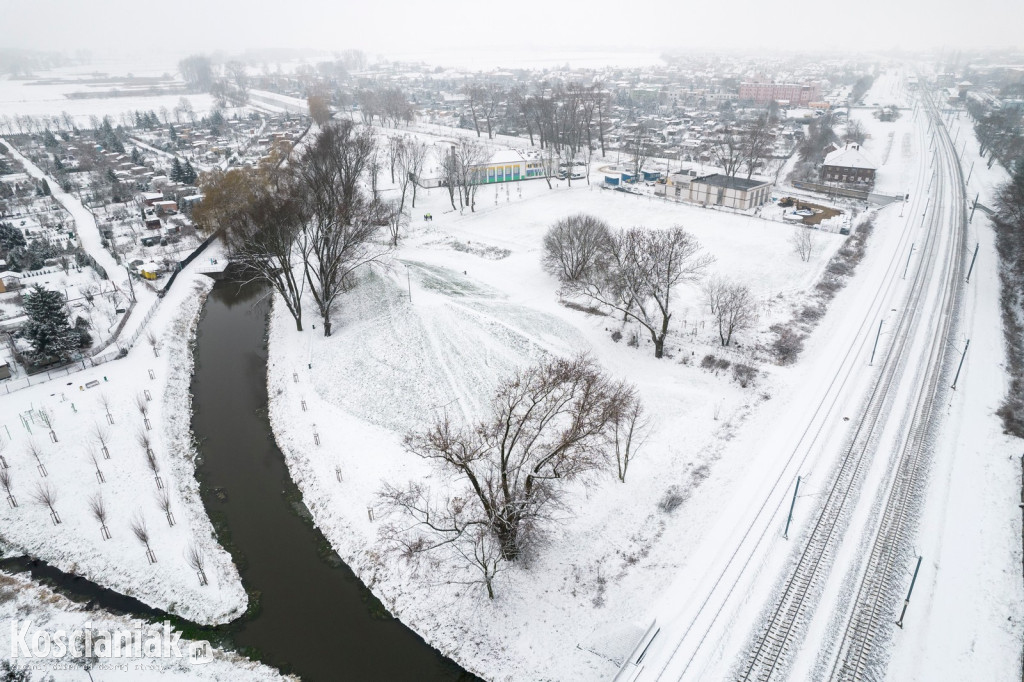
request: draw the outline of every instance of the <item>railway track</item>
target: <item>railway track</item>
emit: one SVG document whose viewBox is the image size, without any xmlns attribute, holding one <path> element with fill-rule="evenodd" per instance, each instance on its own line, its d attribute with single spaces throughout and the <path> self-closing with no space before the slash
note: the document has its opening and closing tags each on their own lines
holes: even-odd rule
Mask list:
<svg viewBox="0 0 1024 682">
<path fill-rule="evenodd" d="M 955 317 L 954 313 L 963 285 L 963 261 L 961 257 L 966 221 L 962 173 L 947 131 L 936 124 L 939 140 L 937 145 L 953 173 L 945 178 L 952 196 L 953 217 L 959 224 L 953 235 L 950 286 L 943 290 L 941 330 L 934 338 L 929 351 L 928 374 L 915 404 L 912 421 L 898 459 L 898 465 L 872 547 L 830 676 L 832 682 L 859 682 L 870 677 L 871 653 L 879 634 L 891 630 L 893 611 L 889 596 L 902 586 L 905 579 L 903 571 L 898 570 L 899 560 L 907 545 L 908 516 L 916 488 L 922 457 L 926 454 L 933 410 L 943 388 L 944 365 Z"/>
<path fill-rule="evenodd" d="M 907 345 L 922 314 L 921 303 L 939 260 L 942 222 L 946 207 L 959 208 L 963 218 L 962 184 L 942 187 L 951 181 L 935 166 L 936 189 L 921 262 L 916 270 L 908 300 L 899 319 L 879 377 L 869 397 L 864 413 L 842 460 L 804 546 L 772 612 L 740 674 L 739 680 L 766 682 L 782 670 L 790 645 L 802 623 L 817 585 L 830 564 L 838 534 L 850 512 L 849 501 L 853 499 L 883 422 L 883 413 L 907 361 Z M 861 680 L 884 610 L 884 596 L 888 593 L 905 526 L 906 515 L 931 414 L 932 398 L 937 394 L 948 336 L 953 317 L 952 310 L 958 295 L 963 223 L 953 236 L 954 242 L 943 269 L 949 283 L 944 289 L 941 322 L 930 349 L 925 388 L 919 392 L 911 425 L 875 543 L 833 673 L 833 680 Z M 936 119 L 937 148 L 949 163 L 948 138 Z M 953 204 L 946 193 L 952 189 Z"/>
</svg>

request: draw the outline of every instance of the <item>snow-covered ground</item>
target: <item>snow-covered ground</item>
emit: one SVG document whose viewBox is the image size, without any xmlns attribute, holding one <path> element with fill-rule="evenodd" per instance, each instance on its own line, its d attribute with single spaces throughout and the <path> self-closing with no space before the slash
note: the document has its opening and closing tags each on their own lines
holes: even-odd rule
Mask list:
<svg viewBox="0 0 1024 682">
<path fill-rule="evenodd" d="M 1021 441 L 1004 434 L 996 411 L 1008 389 L 999 301 L 998 260 L 991 223 L 980 209 L 974 215 L 967 244 L 969 253 L 979 244 L 977 262 L 966 292 L 962 335 L 971 341 L 955 396 L 943 410 L 946 426 L 939 437 L 915 549 L 924 559 L 901 637 L 894 643 L 888 678 L 919 681 L 943 679 L 1017 680 L 1021 670 L 1021 643 L 1024 638 L 1024 581 L 1021 574 Z M 970 119 L 964 115 L 946 124 L 963 154 L 961 162 L 965 178 L 970 174 L 967 193 L 970 200 L 980 193 L 983 205 L 1007 175 L 999 164 L 987 169 L 987 159 L 980 158 Z"/>
<path fill-rule="evenodd" d="M 89 93 L 90 86 L 82 83 L 68 82 L 56 83 L 0 78 L 0 118 L 7 116 L 12 119 L 17 116 L 48 117 L 59 116 L 65 111 L 72 117 L 76 126 L 82 128 L 91 128 L 91 117 L 111 116 L 116 123 L 122 113 L 127 112 L 132 114 L 136 111 L 160 113 L 162 108 L 172 112 L 169 118 L 174 119 L 173 112 L 183 96 L 189 100 L 196 115 L 202 117 L 214 109 L 214 99 L 208 94 L 129 94 L 115 97 L 95 96 L 97 92 Z M 129 87 L 116 88 L 109 84 L 99 84 L 94 90 L 105 92 L 118 89 L 126 93 L 130 93 Z M 83 92 L 91 96 L 74 98 L 69 95 Z"/>
<path fill-rule="evenodd" d="M 136 344 L 127 357 L 0 396 L 0 428 L 18 507 L 0 504 L 0 533 L 13 550 L 23 552 L 153 606 L 203 624 L 228 622 L 246 610 L 247 598 L 231 558 L 216 542 L 194 478 L 190 387 L 193 358 L 190 343 L 205 294 L 213 282 L 186 269 L 169 293 L 161 300 L 149 323 L 158 340 L 158 357 L 147 343 Z M 171 527 L 157 501 L 158 485 L 139 440 L 140 435 L 149 436 L 159 469 L 160 482 L 170 498 L 175 525 Z M 102 539 L 98 522 L 89 513 L 89 497 L 101 493 L 109 515 L 110 540 Z M 185 550 L 193 542 L 205 557 L 210 585 L 203 586 L 185 560 Z M 157 563 L 148 563 L 144 547 L 133 537 L 130 525 L 135 516 L 145 519 Z M 61 524 L 52 524 L 47 508 L 32 500 L 39 485 L 53 488 Z M 57 442 L 53 442 L 41 421 L 40 411 L 49 412 Z M 40 450 L 45 477 L 28 449 L 34 444 Z M 97 435 L 101 430 L 107 440 L 109 459 L 103 457 Z M 136 401 L 143 400 L 151 427 L 148 431 Z M 101 401 L 108 400 L 113 424 L 109 423 Z M 97 466 L 106 481 L 98 482 Z"/>
<path fill-rule="evenodd" d="M 104 631 L 113 633 L 128 632 L 144 638 L 163 631 L 163 624 L 154 625 L 101 610 L 87 608 L 19 575 L 0 574 L 0 631 L 10 633 L 14 627 L 19 636 L 28 622 L 29 634 L 42 631 L 54 636 L 62 630 L 66 633 L 91 629 L 98 635 Z M 278 671 L 233 653 L 213 648 L 208 663 L 192 664 L 187 658 L 126 655 L 114 658 L 105 656 L 97 660 L 88 679 L 101 680 L 152 681 L 170 679 L 240 681 L 295 679 L 282 677 Z M 62 657 L 27 658 L 17 635 L 0 637 L 0 660 L 8 660 L 20 667 L 28 667 L 33 680 L 46 679 L 79 682 L 87 677 L 80 660 L 68 654 Z M 188 655 L 188 640 L 180 640 L 180 649 Z M 11 658 L 15 646 L 20 658 Z M 32 640 L 27 638 L 24 645 L 33 646 Z M 96 653 L 103 652 L 102 647 L 96 647 Z M 170 653 L 173 649 L 165 648 L 164 653 Z"/>
<path fill-rule="evenodd" d="M 445 190 L 434 190 L 416 205 L 413 235 L 399 248 L 392 270 L 365 276 L 360 286 L 344 298 L 331 339 L 309 329 L 316 320 L 311 306 L 306 311 L 306 332 L 297 333 L 283 306 L 274 306 L 269 374 L 272 426 L 316 522 L 342 556 L 402 620 L 444 652 L 489 679 L 598 679 L 612 675 L 640 615 L 689 557 L 696 534 L 707 525 L 722 498 L 695 500 L 720 458 L 740 466 L 750 455 L 728 447 L 741 425 L 764 404 L 773 405 L 783 371 L 768 365 L 752 386 L 742 389 L 729 372 L 701 370 L 698 362 L 707 353 L 755 365 L 753 347 L 772 320 L 789 313 L 787 303 L 814 283 L 843 238 L 823 232 L 811 263 L 802 263 L 789 242 L 790 225 L 582 186 L 549 190 L 543 181 L 522 182 L 522 197 L 515 186 L 481 187 L 477 213 L 452 211 Z M 516 568 L 503 575 L 493 604 L 479 588 L 443 584 L 444 576 L 411 576 L 400 561 L 378 557 L 377 522 L 367 520 L 381 484 L 423 479 L 442 489 L 448 483 L 402 449 L 401 436 L 444 409 L 461 419 L 480 415 L 500 378 L 544 352 L 567 354 L 587 350 L 615 376 L 635 380 L 657 427 L 622 485 L 610 474 L 589 492 L 573 489 L 566 518 L 528 569 Z M 669 345 L 670 358 L 657 360 L 643 335 L 638 349 L 610 339 L 619 322 L 561 306 L 555 280 L 540 269 L 541 239 L 552 221 L 579 210 L 599 215 L 615 227 L 684 225 L 718 259 L 712 269 L 751 285 L 762 305 L 758 328 L 740 336 L 738 348 L 722 349 L 706 318 L 696 286 L 680 290 Z M 657 509 L 670 487 L 683 496 L 684 505 L 672 515 Z M 429 211 L 435 220 L 424 225 L 420 215 Z"/>
</svg>

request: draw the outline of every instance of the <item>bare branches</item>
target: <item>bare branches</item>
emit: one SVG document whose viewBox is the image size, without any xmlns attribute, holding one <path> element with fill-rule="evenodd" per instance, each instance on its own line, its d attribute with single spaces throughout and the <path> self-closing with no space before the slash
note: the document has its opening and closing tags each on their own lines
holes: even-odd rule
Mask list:
<svg viewBox="0 0 1024 682">
<path fill-rule="evenodd" d="M 495 397 L 491 416 L 470 428 L 458 428 L 444 415 L 423 431 L 408 434 L 404 442 L 409 451 L 436 464 L 445 475 L 453 475 L 464 484 L 463 489 L 445 500 L 432 500 L 423 484 L 414 483 L 403 489 L 386 486 L 379 495 L 386 509 L 414 521 L 411 529 L 393 526 L 384 531 L 386 542 L 409 558 L 438 550 L 473 566 L 493 597 L 493 580 L 502 562 L 516 560 L 526 555 L 536 544 L 553 509 L 559 508 L 565 483 L 588 478 L 606 465 L 608 444 L 616 441 L 615 428 L 629 428 L 629 412 L 638 400 L 631 386 L 610 380 L 588 356 L 570 359 L 551 358 L 520 371 L 502 383 Z M 625 447 L 625 435 L 618 438 L 621 447 Z"/>
<path fill-rule="evenodd" d="M 140 414 L 143 418 L 148 418 L 149 406 L 144 393 L 140 392 L 135 395 L 135 404 Z"/>
<path fill-rule="evenodd" d="M 307 240 L 307 249 L 304 259 L 304 275 L 324 326 L 324 336 L 330 336 L 332 328 L 332 315 L 339 296 L 351 283 L 354 272 L 362 266 L 382 259 L 390 249 L 373 242 L 380 226 L 386 222 L 386 211 L 379 203 L 364 196 L 359 187 L 360 178 L 375 147 L 375 141 L 369 129 L 356 133 L 352 122 L 346 121 L 324 128 L 298 161 L 298 172 L 301 183 L 307 219 L 304 230 Z"/>
<path fill-rule="evenodd" d="M 155 357 L 159 357 L 159 341 L 152 329 L 148 329 L 146 335 L 146 341 L 151 347 L 153 351 Z"/>
<path fill-rule="evenodd" d="M 32 494 L 32 498 L 36 503 L 49 509 L 51 521 L 55 525 L 59 525 L 61 520 L 55 508 L 57 497 L 56 489 L 49 483 L 37 483 L 34 491 Z"/>
<path fill-rule="evenodd" d="M 615 452 L 618 478 L 621 482 L 625 482 L 628 467 L 646 440 L 649 427 L 649 422 L 641 402 L 636 394 L 635 390 L 629 387 L 629 397 L 624 407 L 612 422 L 611 434 Z"/>
<path fill-rule="evenodd" d="M 101 537 L 105 540 L 110 539 L 111 535 L 107 526 L 108 513 L 101 493 L 97 493 L 88 498 L 88 505 L 89 511 L 93 518 L 101 525 Z"/>
<path fill-rule="evenodd" d="M 171 499 L 166 489 L 159 489 L 156 494 L 156 499 L 158 506 L 164 513 L 170 527 L 174 527 L 175 523 L 172 508 Z"/>
<path fill-rule="evenodd" d="M 611 249 L 612 233 L 607 223 L 596 217 L 581 213 L 558 220 L 546 233 L 543 244 L 544 251 L 543 262 L 545 270 L 563 282 L 573 282 L 586 278 L 592 278 L 606 267 Z"/>
<path fill-rule="evenodd" d="M 156 558 L 150 546 L 150 535 L 144 518 L 141 512 L 137 512 L 133 517 L 130 523 L 130 528 L 133 535 L 139 543 L 145 547 L 147 558 L 150 564 L 156 563 Z"/>
<path fill-rule="evenodd" d="M 99 484 L 105 483 L 105 477 L 99 466 L 99 458 L 95 449 L 90 447 L 88 450 L 88 455 L 94 467 L 95 475 Z"/>
<path fill-rule="evenodd" d="M 747 286 L 721 278 L 716 277 L 708 280 L 703 287 L 705 301 L 716 322 L 722 347 L 730 345 L 734 333 L 748 329 L 757 320 L 757 311 L 756 300 Z"/>
<path fill-rule="evenodd" d="M 2 487 L 6 495 L 7 502 L 11 508 L 15 508 L 18 506 L 17 501 L 12 492 L 13 485 L 12 478 L 9 468 L 2 468 L 0 471 L 0 487 Z"/>
<path fill-rule="evenodd" d="M 91 434 L 94 441 L 98 444 L 104 459 L 110 459 L 110 455 L 108 446 L 109 436 L 107 429 L 98 424 L 95 424 Z"/>
<path fill-rule="evenodd" d="M 803 262 L 808 262 L 813 254 L 815 243 L 814 234 L 812 230 L 807 228 L 795 227 L 789 241 L 793 248 L 794 252 L 798 255 Z"/>
<path fill-rule="evenodd" d="M 107 419 L 108 424 L 113 424 L 114 422 L 111 412 L 111 402 L 108 396 L 104 393 L 100 393 L 98 399 L 100 404 L 103 408 Z"/>
<path fill-rule="evenodd" d="M 197 574 L 201 586 L 208 585 L 208 580 L 205 571 L 205 558 L 195 542 L 190 542 L 185 551 L 185 558 L 187 563 Z"/>
<path fill-rule="evenodd" d="M 610 243 L 608 267 L 580 281 L 567 283 L 565 289 L 568 293 L 583 295 L 622 314 L 624 319 L 632 319 L 647 330 L 653 343 L 656 358 L 662 358 L 672 312 L 673 294 L 680 283 L 697 280 L 714 260 L 713 256 L 705 253 L 696 239 L 679 226 L 663 230 L 650 230 L 637 227 L 615 233 Z"/>
</svg>

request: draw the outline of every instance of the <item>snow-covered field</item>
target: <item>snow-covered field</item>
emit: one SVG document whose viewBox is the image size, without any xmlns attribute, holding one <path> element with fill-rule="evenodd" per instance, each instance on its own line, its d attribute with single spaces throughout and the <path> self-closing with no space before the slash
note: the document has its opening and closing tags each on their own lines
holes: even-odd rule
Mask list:
<svg viewBox="0 0 1024 682">
<path fill-rule="evenodd" d="M 100 118 L 109 115 L 117 122 L 122 113 L 139 111 L 160 113 L 164 108 L 170 112 L 170 120 L 174 120 L 174 111 L 183 96 L 189 100 L 196 115 L 203 116 L 213 110 L 213 98 L 207 94 L 162 94 L 132 93 L 129 88 L 116 88 L 109 84 L 100 84 L 94 87 L 82 83 L 68 82 L 55 83 L 0 78 L 0 118 L 19 116 L 46 117 L 60 116 L 65 111 L 73 118 L 75 125 L 81 128 L 91 127 L 90 118 L 94 116 Z M 126 93 L 115 97 L 96 96 L 98 92 L 107 92 L 116 89 Z M 72 97 L 76 93 L 86 93 L 88 97 Z"/>
<path fill-rule="evenodd" d="M 0 428 L 17 508 L 5 502 L 0 508 L 0 532 L 11 548 L 44 560 L 68 572 L 84 576 L 105 587 L 135 597 L 149 605 L 204 624 L 227 622 L 245 611 L 247 599 L 231 557 L 217 543 L 201 501 L 194 475 L 190 386 L 193 359 L 189 345 L 210 280 L 185 272 L 160 304 L 150 322 L 158 340 L 158 357 L 147 343 L 137 344 L 125 358 L 0 396 Z M 169 496 L 175 524 L 172 528 L 158 504 L 158 484 L 139 439 L 142 434 L 150 439 L 163 489 Z M 110 540 L 102 539 L 99 523 L 89 514 L 89 498 L 101 493 L 109 516 Z M 205 557 L 209 585 L 201 586 L 195 572 L 186 563 L 185 550 L 193 542 Z M 157 563 L 148 563 L 145 550 L 129 529 L 133 518 L 144 518 Z M 39 486 L 49 486 L 55 493 L 60 525 L 52 524 L 48 509 L 32 499 Z M 39 415 L 44 409 L 50 416 L 57 441 L 53 442 Z M 148 431 L 136 400 L 142 399 L 152 429 Z M 99 431 L 107 441 L 109 459 L 102 454 Z M 29 451 L 35 444 L 46 475 Z M 108 399 L 113 423 L 109 423 L 102 402 Z M 101 470 L 105 482 L 100 483 L 95 469 Z"/>
<path fill-rule="evenodd" d="M 753 385 L 742 389 L 729 372 L 701 370 L 699 360 L 708 353 L 752 364 L 752 346 L 774 318 L 789 312 L 786 303 L 813 283 L 843 238 L 823 232 L 811 263 L 801 262 L 788 241 L 792 228 L 778 223 L 581 186 L 548 191 L 544 181 L 523 182 L 522 198 L 514 187 L 482 188 L 477 214 L 452 212 L 446 193 L 436 190 L 417 205 L 416 214 L 433 212 L 434 222 L 414 221 L 413 234 L 400 247 L 390 272 L 374 272 L 344 298 L 332 338 L 324 339 L 315 330 L 299 334 L 282 306 L 276 306 L 271 328 L 270 415 L 279 442 L 316 521 L 342 556 L 399 617 L 435 646 L 489 679 L 597 679 L 612 675 L 641 613 L 686 559 L 692 529 L 707 523 L 712 507 L 693 507 L 692 499 L 720 457 L 746 457 L 727 448 L 744 421 L 775 394 L 777 368 L 766 366 Z M 489 603 L 481 588 L 449 585 L 444 575 L 412 575 L 400 561 L 378 556 L 378 521 L 369 522 L 367 512 L 384 480 L 399 485 L 415 478 L 443 490 L 449 483 L 402 449 L 401 437 L 443 410 L 462 420 L 480 416 L 500 378 L 545 352 L 563 355 L 588 351 L 612 374 L 636 382 L 656 426 L 624 485 L 610 474 L 589 492 L 574 488 L 564 519 L 529 568 L 515 567 L 500 577 L 497 600 Z M 750 284 L 762 303 L 758 329 L 740 336 L 738 348 L 722 349 L 703 312 L 697 287 L 680 290 L 669 345 L 670 358 L 657 361 L 643 335 L 638 349 L 610 339 L 619 322 L 561 306 L 555 280 L 540 269 L 541 237 L 554 220 L 579 210 L 599 215 L 615 227 L 684 225 L 718 259 L 712 269 Z M 669 487 L 685 499 L 674 515 L 657 510 Z M 309 307 L 306 326 L 316 321 Z"/>
</svg>

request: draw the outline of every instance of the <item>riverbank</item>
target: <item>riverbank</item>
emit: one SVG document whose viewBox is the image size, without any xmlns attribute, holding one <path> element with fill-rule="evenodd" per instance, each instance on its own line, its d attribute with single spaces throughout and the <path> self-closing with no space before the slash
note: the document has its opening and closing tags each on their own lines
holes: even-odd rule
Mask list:
<svg viewBox="0 0 1024 682">
<path fill-rule="evenodd" d="M 41 630 L 54 634 L 59 630 L 67 631 L 92 628 L 95 633 L 103 632 L 132 631 L 146 634 L 162 630 L 162 626 L 119 615 L 74 602 L 44 586 L 36 584 L 25 576 L 0 573 L 0 625 L 5 633 L 17 625 L 19 633 L 26 623 L 31 623 L 30 631 Z M 97 680 L 119 679 L 143 682 L 172 679 L 235 681 L 263 681 L 288 679 L 272 668 L 249 660 L 235 653 L 211 648 L 211 661 L 200 665 L 193 665 L 183 658 L 166 657 L 154 658 L 131 655 L 97 660 L 92 670 Z M 19 651 L 20 658 L 12 658 L 13 648 L 22 644 L 14 639 L 0 636 L 0 660 L 7 660 L 19 666 L 31 666 L 32 679 L 38 679 L 45 675 L 53 675 L 45 679 L 81 681 L 87 659 L 65 655 L 60 657 L 26 658 L 23 649 Z M 188 651 L 187 641 L 183 640 L 180 646 L 184 652 Z"/>
<path fill-rule="evenodd" d="M 203 625 L 226 623 L 245 612 L 248 600 L 231 557 L 217 544 L 195 478 L 189 387 L 193 368 L 191 343 L 202 306 L 212 282 L 187 270 L 159 305 L 150 321 L 156 345 L 137 344 L 126 357 L 57 380 L 33 386 L 0 398 L 1 428 L 16 507 L 7 502 L 0 506 L 0 534 L 9 554 L 26 554 L 109 589 L 133 597 L 150 606 Z M 185 557 L 192 546 L 203 559 L 207 584 L 203 584 Z M 91 510 L 93 500 L 103 499 L 109 540 Z M 41 490 L 50 490 L 58 523 L 38 497 Z M 151 556 L 132 529 L 144 525 Z M 49 419 L 54 436 L 43 424 Z M 153 457 L 146 456 L 146 440 Z"/>
<path fill-rule="evenodd" d="M 200 453 L 198 472 L 208 509 L 223 540 L 237 560 L 246 589 L 259 597 L 251 614 L 230 627 L 232 641 L 238 648 L 310 681 L 339 679 L 431 682 L 473 680 L 388 613 L 339 558 L 313 524 L 274 440 L 267 416 L 267 316 L 269 303 L 260 287 L 225 281 L 213 288 L 200 319 L 195 350 L 196 367 L 191 386 L 194 402 L 192 426 Z"/>
</svg>

